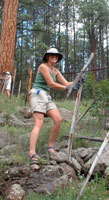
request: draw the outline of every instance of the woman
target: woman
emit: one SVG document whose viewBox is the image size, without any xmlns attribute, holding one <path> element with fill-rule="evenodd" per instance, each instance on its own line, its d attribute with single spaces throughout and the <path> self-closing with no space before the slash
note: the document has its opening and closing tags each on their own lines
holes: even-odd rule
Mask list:
<svg viewBox="0 0 109 200">
<path fill-rule="evenodd" d="M 5 80 L 6 82 L 5 81 L 6 87 L 7 88 L 5 88 L 7 96 L 10 98 L 11 93 L 10 95 L 11 89 L 11 84 L 12 80 L 11 73 L 7 71 L 6 74 Z"/>
<path fill-rule="evenodd" d="M 35 82 L 31 91 L 30 100 L 31 108 L 33 113 L 34 123 L 34 127 L 31 133 L 30 140 L 30 149 L 29 154 L 31 161 L 38 161 L 40 158 L 35 151 L 38 138 L 41 129 L 44 121 L 44 116 L 50 117 L 53 121 L 53 125 L 51 129 L 50 135 L 48 143 L 48 150 L 51 154 L 55 152 L 54 148 L 54 144 L 59 132 L 62 121 L 62 118 L 54 102 L 52 102 L 51 97 L 49 94 L 50 87 L 51 88 L 59 90 L 65 90 L 69 89 L 69 88 L 72 83 L 73 82 L 68 82 L 62 75 L 59 71 L 59 70 L 54 67 L 56 63 L 57 63 L 64 57 L 61 53 L 60 54 L 56 48 L 51 48 L 44 54 L 43 59 L 44 63 L 43 63 L 38 67 L 38 71 L 37 73 Z"/>
</svg>

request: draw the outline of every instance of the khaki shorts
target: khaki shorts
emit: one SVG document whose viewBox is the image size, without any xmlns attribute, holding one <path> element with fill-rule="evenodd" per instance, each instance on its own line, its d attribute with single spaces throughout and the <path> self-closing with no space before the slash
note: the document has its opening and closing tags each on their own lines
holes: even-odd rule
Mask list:
<svg viewBox="0 0 109 200">
<path fill-rule="evenodd" d="M 32 113 L 36 112 L 40 112 L 46 114 L 46 112 L 52 109 L 57 109 L 56 105 L 55 104 L 51 99 L 51 97 L 48 92 L 45 91 L 41 89 L 40 90 L 40 91 L 37 95 L 37 90 L 38 90 L 40 89 L 32 89 L 30 93 L 30 102 Z"/>
</svg>

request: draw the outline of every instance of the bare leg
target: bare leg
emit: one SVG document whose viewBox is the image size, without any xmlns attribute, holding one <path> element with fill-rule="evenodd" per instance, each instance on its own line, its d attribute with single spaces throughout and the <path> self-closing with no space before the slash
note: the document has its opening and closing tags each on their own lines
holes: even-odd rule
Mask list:
<svg viewBox="0 0 109 200">
<path fill-rule="evenodd" d="M 10 90 L 6 90 L 6 93 L 9 98 L 10 96 Z"/>
<path fill-rule="evenodd" d="M 56 109 L 51 109 L 53 110 L 50 110 L 47 112 L 47 116 L 52 118 L 54 124 L 53 125 L 51 129 L 50 135 L 48 143 L 48 147 L 53 147 L 54 145 L 54 143 L 57 137 L 58 136 L 62 121 L 62 118 L 58 110 Z M 50 152 L 55 152 L 55 150 L 53 149 L 49 149 Z"/>
<path fill-rule="evenodd" d="M 34 127 L 31 133 L 30 140 L 30 149 L 29 154 L 30 156 L 34 154 L 35 154 L 37 139 L 38 141 L 39 134 L 43 124 L 44 118 L 44 114 L 40 113 L 38 113 L 34 112 L 33 114 L 34 122 L 34 124 L 35 122 Z"/>
</svg>

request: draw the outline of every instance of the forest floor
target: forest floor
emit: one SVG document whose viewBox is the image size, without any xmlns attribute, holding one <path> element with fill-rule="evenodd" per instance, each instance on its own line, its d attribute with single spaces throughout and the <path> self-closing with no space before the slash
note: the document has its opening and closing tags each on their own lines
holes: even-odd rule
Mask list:
<svg viewBox="0 0 109 200">
<path fill-rule="evenodd" d="M 94 106 L 86 115 L 78 124 L 75 129 L 75 135 L 78 136 L 83 136 L 90 137 L 94 138 L 97 137 L 104 139 L 106 131 L 104 128 L 104 121 L 102 118 L 100 121 L 99 116 L 96 115 Z M 24 200 L 37 200 L 35 199 L 42 200 L 76 200 L 83 183 L 85 179 L 85 177 L 78 175 L 79 180 L 77 184 L 72 186 L 72 184 L 68 184 L 70 185 L 65 189 L 59 188 L 57 192 L 52 194 L 52 195 L 39 194 L 33 193 L 25 197 Z M 94 178 L 89 182 L 81 199 L 82 200 L 109 200 L 109 191 L 106 185 L 106 181 L 105 177 L 100 177 L 96 174 Z M 4 113 L 5 119 L 5 121 L 8 121 L 8 115 L 13 114 L 19 118 L 23 117 L 19 111 L 21 109 L 23 110 L 25 107 L 25 103 L 24 96 L 20 96 L 20 98 L 14 97 L 10 99 L 8 99 L 4 94 L 0 96 L 0 113 Z M 0 125 L 0 130 L 3 131 L 7 131 L 15 140 L 16 141 L 18 137 L 19 136 L 28 133 L 30 133 L 32 129 L 32 126 L 28 127 L 16 127 L 7 123 L 5 126 Z M 47 118 L 45 120 L 45 125 L 40 134 L 37 147 L 39 155 L 40 155 L 42 151 L 42 147 L 43 147 L 43 151 L 46 151 L 46 146 L 49 135 L 50 129 L 51 120 Z M 75 138 L 73 141 L 73 149 L 76 149 L 80 147 L 87 147 L 85 148 L 94 147 L 98 147 L 102 144 L 101 143 L 88 140 L 82 140 Z M 59 136 L 57 140 L 59 142 L 63 140 L 63 138 L 69 135 L 71 125 L 72 117 L 70 119 L 66 120 L 64 120 L 61 129 Z M 64 108 L 69 110 L 69 111 L 73 112 L 75 103 L 76 102 L 70 99 L 68 100 L 61 100 L 55 101 L 58 108 Z M 28 148 L 27 146 L 25 147 L 25 146 L 21 148 L 21 147 L 18 142 L 18 146 L 17 149 L 14 153 L 15 163 L 19 162 L 20 164 L 24 164 L 28 162 L 24 157 L 22 153 L 24 149 L 22 148 Z M 78 115 L 78 118 L 85 111 L 90 104 L 91 104 L 92 100 L 82 100 L 80 104 Z M 0 169 L 1 171 L 3 166 L 4 167 L 5 166 L 0 165 Z M 1 196 L 0 200 L 3 200 Z M 29 104 L 26 106 L 30 106 Z"/>
</svg>

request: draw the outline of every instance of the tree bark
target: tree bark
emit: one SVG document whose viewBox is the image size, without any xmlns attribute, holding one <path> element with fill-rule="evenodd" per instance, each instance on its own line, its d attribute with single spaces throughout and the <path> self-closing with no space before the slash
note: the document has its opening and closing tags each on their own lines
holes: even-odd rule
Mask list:
<svg viewBox="0 0 109 200">
<path fill-rule="evenodd" d="M 67 75 L 66 76 L 67 80 L 68 79 L 69 65 L 68 52 L 69 52 L 68 48 L 69 50 L 69 42 L 68 33 L 69 21 L 69 17 L 68 12 L 69 6 L 67 3 L 66 8 L 66 12 L 65 16 L 66 24 L 66 28 L 65 33 L 66 31 L 65 36 L 65 41 L 66 39 L 65 44 L 66 45 L 65 52 L 65 71 Z"/>
<path fill-rule="evenodd" d="M 106 49 L 107 53 L 105 54 L 107 54 L 107 58 L 106 62 L 107 66 L 107 79 L 109 79 L 109 31 L 107 30 L 109 30 L 107 26 L 106 31 L 107 40 L 106 41 L 107 45 Z"/>
<path fill-rule="evenodd" d="M 73 4 L 73 25 L 74 39 L 74 77 L 75 79 L 75 75 L 76 63 L 76 33 L 75 20 L 76 22 L 75 17 L 75 6 Z"/>
<path fill-rule="evenodd" d="M 96 71 L 95 73 L 96 67 L 96 49 L 97 41 L 94 31 L 94 29 L 88 31 L 90 45 L 90 49 L 91 53 L 94 53 L 94 60 L 93 58 L 91 65 L 92 63 L 92 71 L 94 79 L 96 80 Z"/>
<path fill-rule="evenodd" d="M 2 25 L 1 42 L 1 47 L 0 64 L 0 73 L 8 71 L 12 71 L 13 62 L 14 58 L 15 46 L 16 33 L 17 25 L 17 20 L 18 6 L 18 2 L 20 1 L 16 0 L 12 1 L 13 0 L 5 0 L 3 12 L 2 18 L 3 22 Z"/>
<path fill-rule="evenodd" d="M 50 47 L 50 14 L 49 7 L 47 7 L 46 21 L 46 33 L 45 44 Z"/>
</svg>

